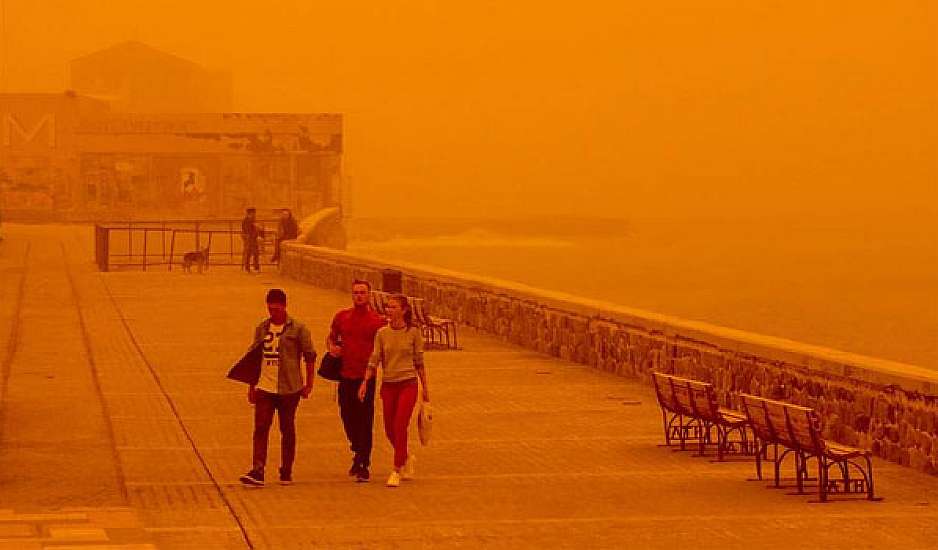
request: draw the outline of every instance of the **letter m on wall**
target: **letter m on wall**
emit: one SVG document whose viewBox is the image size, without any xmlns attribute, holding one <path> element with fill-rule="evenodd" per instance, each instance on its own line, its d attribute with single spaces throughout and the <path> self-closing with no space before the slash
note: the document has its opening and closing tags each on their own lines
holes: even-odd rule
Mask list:
<svg viewBox="0 0 938 550">
<path fill-rule="evenodd" d="M 33 125 L 24 125 L 17 116 L 13 114 L 7 114 L 3 117 L 2 126 L 2 142 L 4 147 L 10 147 L 14 144 L 28 144 L 37 138 L 42 130 L 45 129 L 46 145 L 50 148 L 55 148 L 56 141 L 55 115 L 50 113 L 43 116 Z"/>
</svg>

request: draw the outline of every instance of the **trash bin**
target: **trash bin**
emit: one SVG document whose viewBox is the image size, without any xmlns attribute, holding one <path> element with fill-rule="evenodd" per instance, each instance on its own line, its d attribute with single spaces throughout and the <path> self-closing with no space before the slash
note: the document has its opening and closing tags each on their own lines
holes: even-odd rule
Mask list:
<svg viewBox="0 0 938 550">
<path fill-rule="evenodd" d="M 390 293 L 402 293 L 402 275 L 401 271 L 392 269 L 384 269 L 382 272 L 382 291 Z"/>
</svg>

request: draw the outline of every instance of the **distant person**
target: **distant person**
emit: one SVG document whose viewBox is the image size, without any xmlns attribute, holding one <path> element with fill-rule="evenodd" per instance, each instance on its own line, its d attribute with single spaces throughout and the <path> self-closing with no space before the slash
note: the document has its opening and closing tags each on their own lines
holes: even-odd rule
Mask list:
<svg viewBox="0 0 938 550">
<path fill-rule="evenodd" d="M 254 343 L 263 342 L 263 352 L 260 375 L 257 385 L 249 387 L 248 400 L 254 407 L 253 458 L 252 469 L 239 478 L 244 485 L 264 486 L 269 431 L 276 410 L 281 434 L 281 462 L 279 477 L 281 484 L 287 485 L 293 482 L 292 471 L 295 455 L 295 415 L 300 399 L 307 399 L 312 392 L 314 377 L 313 372 L 316 354 L 308 328 L 301 322 L 286 314 L 286 293 L 280 289 L 272 289 L 267 292 L 266 301 L 269 317 L 257 326 L 254 333 Z M 300 365 L 301 359 L 306 363 L 305 377 Z"/>
<path fill-rule="evenodd" d="M 297 223 L 290 209 L 282 209 L 281 216 L 279 223 L 274 255 L 271 259 L 271 263 L 279 263 L 281 250 L 281 244 L 283 241 L 296 239 L 299 234 L 299 228 Z"/>
<path fill-rule="evenodd" d="M 243 242 L 242 270 L 250 272 L 251 262 L 252 258 L 255 271 L 260 272 L 258 239 L 262 233 L 256 222 L 256 208 L 247 208 L 245 217 L 242 220 L 241 234 Z"/>
<path fill-rule="evenodd" d="M 383 369 L 383 379 L 380 393 L 383 404 L 383 414 L 386 434 L 394 449 L 393 469 L 386 483 L 388 487 L 398 487 L 402 479 L 409 479 L 413 477 L 414 458 L 408 454 L 408 427 L 416 402 L 418 390 L 418 378 L 423 388 L 423 400 L 428 403 L 430 398 L 423 358 L 423 340 L 421 332 L 412 322 L 412 313 L 406 297 L 396 294 L 389 298 L 386 309 L 390 324 L 378 330 L 375 338 L 374 349 L 365 372 L 364 380 L 359 389 L 359 401 L 365 401 L 368 384 L 375 376 L 379 364 Z"/>
<path fill-rule="evenodd" d="M 376 381 L 373 377 L 363 385 L 367 364 L 372 353 L 376 332 L 387 323 L 385 319 L 372 309 L 369 303 L 370 282 L 355 279 L 352 284 L 352 307 L 341 310 L 334 316 L 326 343 L 329 354 L 342 358 L 341 378 L 338 388 L 338 397 L 341 419 L 353 454 L 352 465 L 348 473 L 360 482 L 368 481 L 373 438 L 374 402 Z M 366 387 L 363 398 L 359 398 L 360 387 Z"/>
</svg>

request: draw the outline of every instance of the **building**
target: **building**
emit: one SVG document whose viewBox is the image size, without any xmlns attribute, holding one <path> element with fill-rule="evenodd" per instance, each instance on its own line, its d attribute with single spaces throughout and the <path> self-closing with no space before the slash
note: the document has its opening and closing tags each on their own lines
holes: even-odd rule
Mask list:
<svg viewBox="0 0 938 550">
<path fill-rule="evenodd" d="M 78 197 L 77 177 L 80 171 L 77 138 L 77 129 L 82 119 L 101 117 L 110 111 L 105 102 L 79 97 L 73 94 L 0 94 L 0 208 L 4 209 L 6 218 L 54 218 L 53 212 L 65 212 L 75 208 Z"/>
<path fill-rule="evenodd" d="M 132 113 L 203 113 L 228 112 L 232 110 L 233 87 L 231 74 L 226 71 L 213 71 L 193 62 L 137 42 L 124 42 L 73 60 L 69 64 L 71 88 L 80 95 L 107 100 L 114 111 Z"/>
<path fill-rule="evenodd" d="M 203 113 L 151 114 L 116 112 L 110 103 L 69 92 L 64 94 L 0 94 L 0 202 L 6 219 L 81 220 L 219 218 L 240 217 L 247 205 L 262 210 L 290 207 L 300 218 L 327 207 L 341 206 L 342 117 L 338 114 Z"/>
</svg>

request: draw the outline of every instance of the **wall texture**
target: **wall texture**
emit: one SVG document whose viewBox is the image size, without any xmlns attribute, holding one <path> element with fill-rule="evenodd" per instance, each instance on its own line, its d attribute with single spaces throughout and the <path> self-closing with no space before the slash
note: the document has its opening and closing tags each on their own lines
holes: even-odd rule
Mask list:
<svg viewBox="0 0 938 550">
<path fill-rule="evenodd" d="M 404 294 L 425 298 L 432 314 L 448 318 L 517 345 L 621 375 L 639 378 L 650 385 L 650 372 L 656 369 L 713 383 L 724 405 L 735 407 L 737 393 L 744 392 L 788 401 L 817 409 L 822 420 L 826 436 L 840 443 L 872 449 L 877 456 L 938 476 L 938 372 L 912 366 L 666 316 L 508 282 L 412 264 L 391 264 L 380 260 L 319 247 L 291 244 L 285 247 L 281 268 L 284 274 L 320 287 L 347 290 L 353 278 L 368 280 L 380 290 L 383 269 L 402 271 Z"/>
</svg>

